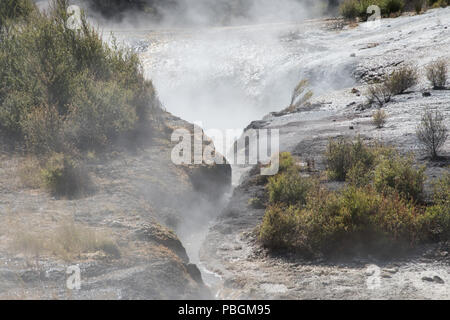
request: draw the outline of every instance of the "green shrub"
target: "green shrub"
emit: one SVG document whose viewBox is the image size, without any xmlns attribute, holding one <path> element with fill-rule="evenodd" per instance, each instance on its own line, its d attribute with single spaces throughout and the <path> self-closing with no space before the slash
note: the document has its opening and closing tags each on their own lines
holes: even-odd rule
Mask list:
<svg viewBox="0 0 450 320">
<path fill-rule="evenodd" d="M 433 198 L 434 204 L 439 205 L 441 205 L 448 208 L 449 215 L 450 213 L 450 172 L 446 172 L 442 177 L 433 183 Z"/>
<path fill-rule="evenodd" d="M 427 208 L 424 215 L 421 218 L 421 224 L 423 229 L 423 233 L 427 240 L 436 241 L 446 241 L 450 240 L 450 173 L 446 172 L 441 178 L 433 182 L 433 206 Z"/>
<path fill-rule="evenodd" d="M 387 0 L 385 1 L 384 2 L 384 12 L 387 14 L 389 14 L 401 12 L 403 11 L 405 4 L 403 0 Z"/>
<path fill-rule="evenodd" d="M 365 145 L 360 137 L 354 142 L 353 142 L 343 138 L 334 139 L 329 141 L 325 155 L 327 166 L 327 172 L 328 176 L 331 180 L 344 181 L 346 180 L 347 174 L 350 169 L 357 164 L 359 166 L 368 170 L 373 166 L 376 158 L 376 154 L 375 150 Z"/>
<path fill-rule="evenodd" d="M 346 179 L 345 180 L 351 184 L 351 185 L 360 187 L 367 186 L 371 184 L 373 180 L 373 170 L 370 169 L 363 164 L 364 163 L 356 162 L 350 169 L 347 173 L 346 175 Z"/>
<path fill-rule="evenodd" d="M 42 171 L 43 180 L 46 186 L 53 195 L 60 197 L 65 197 L 72 198 L 84 195 L 91 191 L 92 185 L 90 178 L 87 172 L 80 163 L 68 156 L 63 154 L 55 153 L 48 160 L 45 167 Z"/>
<path fill-rule="evenodd" d="M 414 9 L 416 13 L 416 14 L 420 14 L 422 12 L 423 6 L 425 1 L 423 0 L 414 0 L 413 5 L 414 5 Z"/>
<path fill-rule="evenodd" d="M 404 1 L 400 0 L 346 0 L 341 3 L 340 8 L 340 12 L 343 17 L 349 19 L 353 19 L 357 17 L 361 18 L 365 21 L 369 15 L 367 12 L 368 6 L 375 5 L 379 7 L 381 12 L 380 13 L 384 16 L 388 16 L 395 13 L 402 12 L 405 5 Z"/>
<path fill-rule="evenodd" d="M 309 191 L 314 184 L 311 179 L 306 177 L 302 177 L 298 171 L 291 170 L 281 173 L 270 178 L 267 186 L 269 194 L 269 201 L 271 204 L 282 203 L 289 205 L 302 205 L 306 203 L 306 198 Z"/>
<path fill-rule="evenodd" d="M 450 240 L 450 210 L 449 206 L 441 205 L 432 205 L 434 206 L 427 207 L 425 213 L 420 217 L 419 222 L 422 228 L 422 236 L 424 240 L 433 241 L 446 241 Z"/>
<path fill-rule="evenodd" d="M 411 203 L 404 200 L 395 195 L 381 195 L 368 188 L 363 189 L 350 187 L 337 194 L 321 190 L 310 196 L 307 208 L 274 206 L 268 208 L 260 229 L 260 238 L 265 246 L 274 249 L 287 248 L 312 253 L 320 252 L 329 255 L 335 255 L 345 253 L 366 252 L 386 254 L 391 253 L 391 250 L 404 248 L 413 245 L 418 239 L 419 226 L 417 219 L 419 212 Z"/>
<path fill-rule="evenodd" d="M 22 18 L 26 18 L 32 13 L 34 9 L 34 3 L 30 0 L 2 0 L 0 3 L 0 29 L 6 25 L 10 20 L 16 20 Z"/>
<path fill-rule="evenodd" d="M 299 236 L 298 232 L 299 222 L 298 209 L 293 206 L 287 208 L 276 205 L 272 205 L 266 209 L 260 229 L 260 238 L 264 245 L 273 249 L 294 248 L 298 246 L 298 240 Z"/>
<path fill-rule="evenodd" d="M 23 24 L 12 24 L 0 33 L 0 133 L 11 140 L 14 147 L 26 142 L 29 150 L 37 153 L 50 152 L 64 152 L 91 149 L 101 149 L 117 142 L 132 138 L 157 126 L 160 109 L 152 83 L 144 79 L 142 68 L 137 55 L 114 44 L 111 47 L 104 43 L 96 30 L 90 27 L 83 15 L 81 30 L 75 31 L 65 27 L 68 16 L 66 12 L 67 1 L 59 0 L 54 3 L 49 14 L 36 12 Z"/>
<path fill-rule="evenodd" d="M 391 157 L 385 157 L 379 162 L 374 171 L 374 186 L 377 191 L 385 194 L 396 193 L 400 194 L 404 198 L 408 200 L 421 201 L 423 196 L 423 188 L 425 177 L 424 172 L 426 168 L 423 167 L 416 169 L 413 164 L 413 156 L 403 157 L 397 154 Z"/>
<path fill-rule="evenodd" d="M 295 163 L 295 161 L 290 152 L 281 152 L 279 156 L 279 171 L 282 172 L 289 170 L 289 169 L 294 167 Z"/>
<path fill-rule="evenodd" d="M 444 8 L 448 5 L 450 4 L 450 1 L 446 0 L 429 0 L 429 4 L 433 7 L 431 8 Z"/>
<path fill-rule="evenodd" d="M 24 137 L 28 149 L 36 154 L 46 154 L 55 151 L 61 152 L 68 149 L 68 145 L 64 144 L 64 138 L 62 130 L 64 120 L 58 116 L 58 112 L 53 107 L 47 106 L 40 106 L 42 107 L 33 108 L 24 115 L 21 124 Z"/>
<path fill-rule="evenodd" d="M 360 3 L 358 0 L 345 0 L 340 6 L 340 13 L 344 18 L 351 19 L 356 19 L 354 18 L 359 17 L 362 15 Z"/>
</svg>

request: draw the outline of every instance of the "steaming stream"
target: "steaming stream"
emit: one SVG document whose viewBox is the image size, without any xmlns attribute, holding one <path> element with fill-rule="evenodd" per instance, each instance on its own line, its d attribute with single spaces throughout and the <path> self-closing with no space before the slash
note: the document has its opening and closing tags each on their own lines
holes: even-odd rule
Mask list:
<svg viewBox="0 0 450 320">
<path fill-rule="evenodd" d="M 421 38 L 414 38 L 407 43 L 393 41 L 404 32 L 415 32 L 423 29 L 422 23 L 430 23 L 425 19 L 418 16 L 416 23 L 405 29 L 402 19 L 391 20 L 381 26 L 381 30 L 359 27 L 350 31 L 330 31 L 325 29 L 323 20 L 311 20 L 300 23 L 277 23 L 222 27 L 144 30 L 137 31 L 114 30 L 115 34 L 141 52 L 141 56 L 147 77 L 153 80 L 161 101 L 168 111 L 190 122 L 200 123 L 205 130 L 214 129 L 222 130 L 237 129 L 241 131 L 252 121 L 260 119 L 269 112 L 281 110 L 289 104 L 291 92 L 301 78 L 309 79 L 311 87 L 315 95 L 350 87 L 355 84 L 352 75 L 368 43 L 384 42 L 386 46 L 400 46 L 411 45 L 411 41 L 421 42 Z M 202 267 L 197 253 L 209 227 L 209 222 L 204 221 L 195 228 L 197 234 L 183 234 L 182 230 L 178 232 L 192 261 Z M 214 288 L 220 280 L 217 276 L 202 268 L 204 281 Z M 240 171 L 233 167 L 233 181 L 235 185 L 239 180 Z M 372 49 L 372 54 L 382 56 L 387 47 Z M 213 219 L 221 211 L 215 208 L 217 214 L 209 216 Z"/>
<path fill-rule="evenodd" d="M 349 85 L 345 64 L 325 69 L 329 74 L 313 74 L 317 70 L 324 70 L 318 65 L 331 54 L 326 46 L 333 37 L 318 29 L 316 20 L 304 24 L 282 23 L 220 28 L 151 31 L 144 35 L 138 43 L 143 51 L 141 55 L 147 77 L 152 79 L 164 106 L 172 113 L 188 121 L 198 123 L 206 130 L 218 129 L 224 132 L 231 129 L 241 132 L 251 121 L 262 118 L 267 113 L 280 110 L 288 104 L 292 89 L 300 79 L 308 74 L 316 91 L 320 91 L 324 87 L 336 87 Z M 206 269 L 199 258 L 199 250 L 208 231 L 210 222 L 203 223 L 193 228 L 184 226 L 184 230 L 196 230 L 196 233 L 177 231 L 193 263 L 197 264 L 201 270 L 204 281 L 217 295 L 222 281 L 220 276 Z M 233 185 L 238 183 L 241 171 L 233 167 Z M 216 212 L 211 219 L 222 211 L 215 208 Z"/>
<path fill-rule="evenodd" d="M 348 52 L 342 48 L 338 34 L 320 29 L 323 21 L 311 20 L 303 23 L 278 23 L 225 27 L 129 31 L 123 30 L 112 30 L 114 34 L 140 52 L 146 76 L 153 81 L 163 105 L 170 112 L 188 121 L 200 124 L 204 130 L 218 129 L 224 132 L 231 129 L 240 132 L 252 121 L 259 119 L 270 112 L 280 110 L 288 105 L 292 88 L 303 78 L 308 78 L 316 94 L 329 89 L 336 89 L 350 86 L 354 82 L 349 75 L 352 63 Z M 213 215 L 209 215 L 210 221 L 202 221 L 193 226 L 182 226 L 186 230 L 196 230 L 196 232 L 177 230 L 192 262 L 198 265 L 201 270 L 205 282 L 216 292 L 220 287 L 221 277 L 204 268 L 199 258 L 200 247 L 208 231 L 210 223 L 221 212 L 220 208 L 209 208 L 216 211 Z M 233 167 L 233 184 L 237 185 L 242 171 Z M 330 66 L 330 58 L 337 62 Z"/>
</svg>

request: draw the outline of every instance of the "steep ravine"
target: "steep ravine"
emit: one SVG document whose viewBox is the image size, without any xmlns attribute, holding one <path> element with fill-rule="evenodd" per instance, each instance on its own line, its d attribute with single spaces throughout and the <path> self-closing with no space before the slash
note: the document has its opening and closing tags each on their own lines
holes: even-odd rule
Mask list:
<svg viewBox="0 0 450 320">
<path fill-rule="evenodd" d="M 438 107 L 448 118 L 450 91 L 432 91 L 428 98 L 421 93 L 430 90 L 420 70 L 420 83 L 409 93 L 395 97 L 386 108 L 389 119 L 386 128 L 377 131 L 371 124 L 370 118 L 373 110 L 361 110 L 367 80 L 379 78 L 399 65 L 410 63 L 422 71 L 424 65 L 437 58 L 449 57 L 450 39 L 448 35 L 450 8 L 429 11 L 421 16 L 405 16 L 394 19 L 383 19 L 378 27 L 372 28 L 365 24 L 354 27 L 342 26 L 341 21 L 327 20 L 307 21 L 301 24 L 285 23 L 201 29 L 182 29 L 122 32 L 123 38 L 140 51 L 147 76 L 153 79 L 163 104 L 170 111 L 192 122 L 201 122 L 204 129 L 242 129 L 254 120 L 253 128 L 276 128 L 280 130 L 280 148 L 302 158 L 315 158 L 317 170 L 324 170 L 322 155 L 329 137 L 362 135 L 364 139 L 376 138 L 396 145 L 403 151 L 416 151 L 418 161 L 427 165 L 427 176 L 431 179 L 441 175 L 449 166 L 445 163 L 435 164 L 427 162 L 419 152 L 414 133 L 424 106 Z M 233 166 L 233 181 L 237 184 L 224 210 L 219 205 L 199 224 L 194 221 L 190 227 L 181 226 L 178 231 L 191 259 L 202 267 L 204 280 L 214 287 L 219 298 L 330 298 L 335 299 L 354 298 L 448 298 L 450 293 L 449 254 L 448 244 L 420 248 L 410 256 L 388 261 L 380 261 L 370 257 L 341 262 L 310 261 L 288 256 L 272 257 L 258 244 L 254 230 L 261 221 L 265 210 L 249 208 L 248 199 L 265 192 L 262 187 L 251 183 L 250 169 Z M 288 102 L 292 88 L 302 78 L 308 78 L 315 95 L 311 109 L 283 116 L 278 116 L 268 113 L 284 108 Z M 381 280 L 381 287 L 375 290 L 367 286 L 375 269 Z M 443 151 L 448 155 L 450 149 L 448 140 Z M 199 245 L 206 232 L 206 239 Z"/>
</svg>

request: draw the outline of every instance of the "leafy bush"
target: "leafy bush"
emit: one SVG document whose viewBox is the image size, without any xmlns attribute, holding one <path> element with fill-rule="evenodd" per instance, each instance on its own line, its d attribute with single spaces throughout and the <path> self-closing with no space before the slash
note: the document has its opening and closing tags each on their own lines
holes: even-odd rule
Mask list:
<svg viewBox="0 0 450 320">
<path fill-rule="evenodd" d="M 375 188 L 378 192 L 386 194 L 397 193 L 404 198 L 408 200 L 418 201 L 422 200 L 423 194 L 423 187 L 425 178 L 424 174 L 425 168 L 423 167 L 416 169 L 413 164 L 413 160 L 412 156 L 407 157 L 403 157 L 398 154 L 390 157 L 384 157 L 377 165 L 374 172 L 374 184 Z"/>
<path fill-rule="evenodd" d="M 422 117 L 420 125 L 417 127 L 416 132 L 419 141 L 425 150 L 428 152 L 432 159 L 438 158 L 438 151 L 442 148 L 448 136 L 448 130 L 445 124 L 445 118 L 443 114 L 436 110 L 434 113 L 430 110 L 427 110 Z"/>
<path fill-rule="evenodd" d="M 437 8 L 441 7 L 443 8 L 450 4 L 450 1 L 448 0 L 429 0 L 429 4 L 433 7 L 431 8 Z"/>
<path fill-rule="evenodd" d="M 404 66 L 394 71 L 386 80 L 386 85 L 388 89 L 393 95 L 402 94 L 408 89 L 417 84 L 418 76 L 416 69 L 411 66 Z"/>
<path fill-rule="evenodd" d="M 67 197 L 71 198 L 87 194 L 91 191 L 92 184 L 88 174 L 81 164 L 69 156 L 59 153 L 55 153 L 49 158 L 45 167 L 42 172 L 43 181 L 52 194 L 56 196 Z"/>
<path fill-rule="evenodd" d="M 273 206 L 266 211 L 260 230 L 260 238 L 267 247 L 275 249 L 288 248 L 311 253 L 321 252 L 330 255 L 353 252 L 368 251 L 374 253 L 388 253 L 392 250 L 410 246 L 418 240 L 419 225 L 417 219 L 419 212 L 412 204 L 394 195 L 380 195 L 370 189 L 364 189 L 349 187 L 338 194 L 317 190 L 315 196 L 310 199 L 306 208 Z"/>
<path fill-rule="evenodd" d="M 26 18 L 32 13 L 34 9 L 34 3 L 30 0 L 2 0 L 0 3 L 0 29 L 5 26 L 8 22 L 12 20 L 16 20 L 22 18 Z"/>
<path fill-rule="evenodd" d="M 375 5 L 379 7 L 382 15 L 386 16 L 403 11 L 405 5 L 403 0 L 346 0 L 341 3 L 340 8 L 340 12 L 343 17 L 349 19 L 353 19 L 357 17 L 361 18 L 365 21 L 369 15 L 367 12 L 367 10 L 370 6 Z"/>
<path fill-rule="evenodd" d="M 446 172 L 441 178 L 434 182 L 433 187 L 433 198 L 434 204 L 438 205 L 442 205 L 448 209 L 450 209 L 450 172 Z M 450 210 L 448 212 L 450 215 Z"/>
<path fill-rule="evenodd" d="M 355 19 L 355 18 L 360 16 L 363 14 L 361 9 L 360 2 L 356 0 L 345 0 L 340 6 L 340 13 L 344 18 L 351 19 Z"/>
<path fill-rule="evenodd" d="M 389 14 L 401 12 L 403 11 L 405 4 L 403 0 L 387 0 L 383 2 L 384 6 L 381 8 L 384 8 L 384 12 L 389 15 Z"/>
<path fill-rule="evenodd" d="M 440 205 L 434 205 L 430 207 L 427 207 L 425 212 L 420 218 L 420 225 L 422 226 L 422 230 L 423 236 L 425 240 L 434 241 L 448 241 L 450 238 L 450 210 L 448 206 L 447 207 Z"/>
<path fill-rule="evenodd" d="M 351 185 L 360 187 L 367 186 L 371 184 L 373 180 L 373 170 L 372 170 L 362 163 L 357 162 L 350 168 L 346 175 L 346 177 L 345 181 L 349 182 Z"/>
<path fill-rule="evenodd" d="M 434 182 L 434 187 L 433 185 L 434 192 L 433 197 L 434 205 L 426 209 L 425 213 L 421 218 L 421 223 L 424 235 L 426 235 L 428 240 L 437 241 L 446 241 L 450 239 L 450 173 L 448 172 L 443 175 L 443 177 Z"/>
<path fill-rule="evenodd" d="M 387 116 L 384 110 L 380 109 L 376 111 L 375 111 L 372 116 L 373 120 L 373 124 L 377 127 L 375 128 L 381 128 L 385 126 Z"/>
<path fill-rule="evenodd" d="M 282 172 L 289 170 L 289 169 L 294 167 L 295 163 L 295 161 L 290 152 L 281 152 L 279 156 L 279 171 Z"/>
<path fill-rule="evenodd" d="M 424 167 L 418 168 L 414 167 L 413 156 L 403 157 L 394 149 L 375 144 L 371 146 L 365 145 L 360 138 L 354 142 L 341 138 L 330 141 L 327 151 L 328 173 L 333 177 L 348 181 L 348 185 L 339 191 L 330 191 L 323 187 L 313 178 L 304 178 L 294 166 L 270 178 L 267 187 L 269 195 L 269 203 L 259 230 L 259 238 L 266 247 L 277 250 L 295 250 L 307 255 L 321 253 L 329 256 L 351 253 L 366 253 L 388 255 L 410 248 L 420 242 L 432 240 L 449 240 L 450 231 L 450 212 L 449 208 L 450 190 L 450 174 L 446 175 L 435 184 L 433 207 L 424 208 L 419 202 L 423 199 L 424 175 Z"/>
<path fill-rule="evenodd" d="M 306 203 L 306 198 L 309 191 L 313 185 L 313 182 L 310 178 L 302 177 L 298 171 L 290 170 L 269 178 L 268 188 L 269 196 L 269 200 L 271 204 L 282 203 L 289 205 L 302 205 Z"/>
<path fill-rule="evenodd" d="M 426 67 L 426 74 L 427 78 L 431 83 L 434 89 L 444 89 L 446 85 L 448 74 L 448 64 L 446 60 L 442 59 L 431 63 Z"/>
<path fill-rule="evenodd" d="M 144 79 L 141 65 L 136 54 L 120 48 L 115 44 L 111 47 L 104 43 L 96 30 L 89 26 L 83 15 L 81 30 L 75 31 L 66 27 L 68 16 L 66 11 L 67 1 L 57 0 L 48 15 L 35 11 L 24 24 L 12 24 L 0 33 L 0 131 L 2 135 L 9 138 L 16 147 L 25 142 L 31 152 L 42 153 L 60 152 L 73 153 L 78 150 L 101 149 L 113 144 L 120 140 L 134 138 L 148 128 L 155 127 L 160 109 L 152 83 Z"/>
<path fill-rule="evenodd" d="M 287 208 L 277 205 L 272 205 L 266 209 L 260 229 L 260 239 L 266 246 L 274 249 L 289 248 L 294 248 L 301 245 L 298 240 L 299 236 L 298 229 L 299 225 L 299 219 L 298 210 L 294 205 Z"/>
<path fill-rule="evenodd" d="M 334 139 L 329 141 L 325 155 L 327 166 L 328 177 L 333 180 L 341 181 L 345 181 L 348 173 L 351 168 L 357 165 L 367 170 L 373 166 L 376 158 L 376 154 L 374 150 L 365 145 L 360 137 L 358 137 L 357 141 L 353 142 L 343 138 Z"/>
</svg>

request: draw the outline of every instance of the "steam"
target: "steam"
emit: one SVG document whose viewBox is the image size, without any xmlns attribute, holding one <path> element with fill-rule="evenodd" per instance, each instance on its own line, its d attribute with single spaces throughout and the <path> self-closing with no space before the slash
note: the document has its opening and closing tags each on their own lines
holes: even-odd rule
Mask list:
<svg viewBox="0 0 450 320">
<path fill-rule="evenodd" d="M 315 24 L 302 24 L 306 19 L 321 16 L 329 1 L 292 0 L 179 0 L 177 6 L 158 6 L 160 17 L 153 19 L 141 12 L 125 12 L 121 21 L 108 20 L 97 13 L 88 10 L 91 20 L 102 29 L 106 37 L 111 30 L 118 39 L 132 44 L 145 43 L 141 58 L 147 78 L 152 79 L 162 103 L 168 111 L 188 121 L 198 123 L 207 131 L 211 129 L 242 131 L 251 121 L 260 119 L 269 112 L 284 109 L 289 105 L 292 91 L 301 78 L 308 79 L 315 94 L 328 90 L 348 86 L 349 73 L 347 61 L 349 54 L 345 52 L 346 60 L 339 56 L 343 50 L 336 50 L 335 57 L 330 57 L 329 43 L 331 37 L 325 37 Z M 198 262 L 198 250 L 208 229 L 207 221 L 214 218 L 227 199 L 222 200 L 220 206 L 207 200 L 200 200 L 202 195 L 195 195 L 179 207 L 185 208 L 179 225 L 173 225 L 193 261 Z M 153 199 L 158 204 L 164 207 L 164 197 L 159 195 Z M 87 1 L 79 0 L 71 3 L 88 7 Z M 42 9 L 46 7 L 46 0 L 38 3 Z M 335 65 L 329 65 L 329 61 L 344 61 Z M 166 214 L 162 212 L 162 221 Z M 144 189 L 150 194 L 151 190 Z"/>
<path fill-rule="evenodd" d="M 293 21 L 300 21 L 313 14 L 317 15 L 323 8 L 320 1 L 294 0 L 245 0 L 179 0 L 176 9 L 160 8 L 160 10 L 163 14 L 163 23 L 166 25 L 177 25 L 181 22 L 186 25 L 206 26 L 217 25 L 235 25 L 261 23 L 267 23 Z"/>
</svg>

